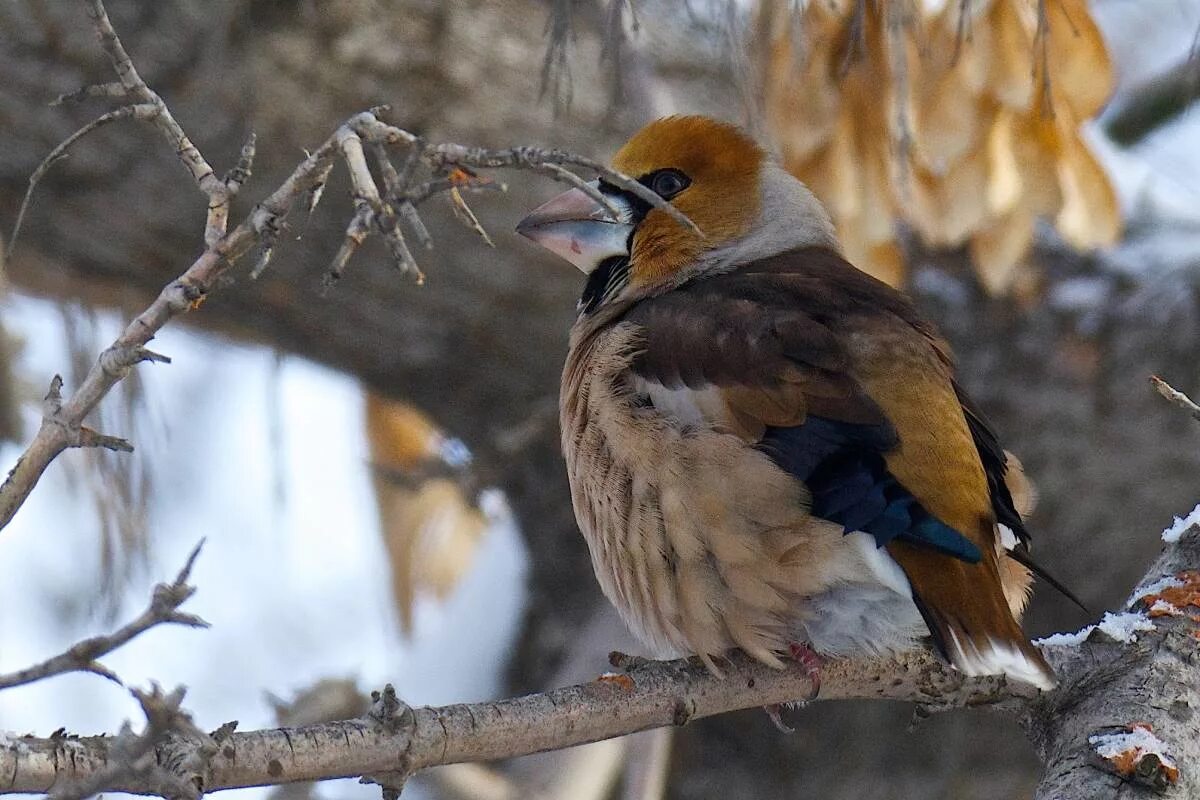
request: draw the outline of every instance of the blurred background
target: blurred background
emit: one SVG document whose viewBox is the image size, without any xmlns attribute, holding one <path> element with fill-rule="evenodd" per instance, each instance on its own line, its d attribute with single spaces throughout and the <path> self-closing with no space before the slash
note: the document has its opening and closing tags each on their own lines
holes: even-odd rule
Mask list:
<svg viewBox="0 0 1200 800">
<path fill-rule="evenodd" d="M 965 383 L 1038 485 L 1041 499 L 1031 523 L 1037 557 L 1097 611 L 1122 601 L 1157 550 L 1159 530 L 1200 501 L 1200 452 L 1193 423 L 1148 390 L 1152 372 L 1194 396 L 1200 385 L 1200 111 L 1190 105 L 1200 92 L 1200 3 L 1193 0 L 949 0 L 923 3 L 754 0 L 211 0 L 109 1 L 109 12 L 139 68 L 217 170 L 231 166 L 248 131 L 259 135 L 255 174 L 234 205 L 239 218 L 352 112 L 389 102 L 391 122 L 439 142 L 554 145 L 604 159 L 644 121 L 672 112 L 704 112 L 749 125 L 829 204 L 853 260 L 911 293 L 954 344 Z M 338 171 L 312 219 L 295 218 L 267 273 L 252 282 L 243 266 L 224 289 L 154 342 L 174 364 L 142 366 L 104 401 L 93 427 L 134 440 L 136 453 L 66 452 L 0 538 L 0 673 L 20 668 L 135 615 L 203 536 L 191 610 L 214 623 L 211 631 L 155 629 L 105 661 L 130 683 L 187 684 L 188 706 L 208 729 L 236 717 L 244 729 L 361 713 L 362 694 L 390 680 L 411 704 L 473 701 L 595 677 L 611 649 L 637 650 L 600 596 L 570 509 L 557 435 L 557 378 L 582 279 L 510 232 L 525 211 L 560 189 L 535 175 L 503 175 L 510 189 L 473 203 L 496 247 L 463 230 L 439 202 L 425 209 L 436 249 L 420 254 L 426 285 L 400 277 L 371 241 L 333 292 L 320 297 L 320 280 L 350 217 L 347 181 Z M 1039 771 L 1033 751 L 1010 720 L 960 710 L 913 724 L 911 706 L 824 703 L 794 715 L 795 735 L 781 736 L 760 711 L 701 721 L 675 732 L 500 765 L 432 770 L 405 792 L 427 798 L 911 798 L 1027 797 Z M 86 138 L 39 186 L 12 257 L 0 266 L 0 468 L 8 469 L 37 427 L 40 397 L 56 371 L 71 389 L 117 330 L 200 252 L 205 202 L 154 131 L 121 122 Z M 30 173 L 56 143 L 103 110 L 99 101 L 49 108 L 56 95 L 111 77 L 79 3 L 11 0 L 0 5 L 0 234 L 7 239 Z M 0 693 L 0 732 L 110 732 L 138 711 L 121 687 L 81 674 Z M 1026 619 L 1032 635 L 1079 628 L 1089 619 L 1043 589 Z M 341 782 L 274 792 L 332 799 L 377 795 L 377 789 Z"/>
</svg>

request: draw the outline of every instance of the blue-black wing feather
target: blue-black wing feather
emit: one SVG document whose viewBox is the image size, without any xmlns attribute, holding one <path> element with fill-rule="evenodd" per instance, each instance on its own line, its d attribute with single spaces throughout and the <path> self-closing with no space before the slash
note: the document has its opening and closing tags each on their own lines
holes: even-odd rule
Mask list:
<svg viewBox="0 0 1200 800">
<path fill-rule="evenodd" d="M 844 532 L 863 531 L 871 534 L 880 548 L 895 540 L 930 548 L 970 563 L 976 563 L 983 558 L 979 548 L 965 536 L 931 515 L 887 469 L 884 455 L 898 444 L 896 433 L 889 424 L 868 425 L 844 422 L 810 415 L 801 426 L 769 428 L 758 446 L 782 468 L 805 483 L 812 496 L 812 515 L 842 525 Z"/>
</svg>

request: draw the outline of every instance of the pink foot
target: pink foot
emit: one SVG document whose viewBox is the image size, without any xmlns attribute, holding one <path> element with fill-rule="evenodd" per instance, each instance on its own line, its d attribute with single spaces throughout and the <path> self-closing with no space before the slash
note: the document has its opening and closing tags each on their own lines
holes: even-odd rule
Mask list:
<svg viewBox="0 0 1200 800">
<path fill-rule="evenodd" d="M 791 642 L 788 647 L 792 659 L 800 665 L 805 671 L 812 684 L 812 690 L 808 700 L 814 700 L 818 695 L 821 683 L 821 669 L 824 663 L 824 659 L 807 645 L 803 643 Z"/>
</svg>

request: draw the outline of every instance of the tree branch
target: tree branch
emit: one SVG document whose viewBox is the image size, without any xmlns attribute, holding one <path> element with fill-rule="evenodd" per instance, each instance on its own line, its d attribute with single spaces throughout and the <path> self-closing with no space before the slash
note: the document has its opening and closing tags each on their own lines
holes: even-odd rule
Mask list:
<svg viewBox="0 0 1200 800">
<path fill-rule="evenodd" d="M 1157 392 L 1170 402 L 1186 411 L 1194 419 L 1200 422 L 1200 407 L 1184 393 L 1177 390 L 1164 380 L 1157 376 L 1151 375 L 1150 380 Z"/>
<path fill-rule="evenodd" d="M 202 539 L 191 552 L 185 564 L 172 583 L 155 585 L 150 604 L 141 615 L 111 634 L 94 637 L 78 642 L 64 652 L 41 663 L 12 673 L 0 675 L 0 690 L 30 683 L 59 674 L 76 671 L 90 672 L 121 684 L 119 677 L 97 660 L 114 651 L 151 628 L 163 624 L 173 624 L 206 629 L 209 625 L 203 618 L 177 610 L 195 593 L 195 587 L 188 584 L 191 571 L 204 543 Z"/>
<path fill-rule="evenodd" d="M 354 251 L 370 233 L 381 234 L 401 272 L 421 276 L 398 223 L 404 219 L 423 243 L 429 239 L 415 207 L 435 194 L 448 193 L 460 218 L 486 237 L 460 192 L 497 185 L 473 173 L 475 168 L 524 170 L 543 174 L 573 186 L 580 182 L 576 175 L 567 179 L 563 164 L 595 172 L 695 230 L 695 225 L 676 208 L 633 179 L 584 157 L 558 150 L 522 147 L 496 151 L 448 143 L 427 145 L 415 135 L 381 121 L 381 107 L 351 117 L 301 163 L 276 191 L 257 205 L 232 232 L 226 233 L 229 202 L 248 176 L 256 145 L 250 137 L 234 170 L 221 180 L 183 131 L 159 96 L 145 84 L 123 48 L 100 0 L 86 0 L 101 44 L 108 54 L 127 98 L 135 102 L 134 111 L 105 114 L 100 121 L 128 115 L 153 122 L 209 200 L 205 232 L 206 249 L 180 277 L 167 284 L 153 303 L 133 320 L 98 360 L 69 401 L 61 399 L 61 378 L 53 381 L 39 432 L 0 486 L 0 530 L 8 524 L 36 485 L 48 465 L 67 448 L 99 446 L 132 451 L 130 443 L 83 428 L 83 420 L 134 365 L 143 361 L 170 361 L 144 348 L 156 333 L 175 316 L 198 307 L 240 257 L 256 246 L 261 251 L 251 274 L 257 276 L 265 269 L 284 222 L 302 196 L 312 211 L 339 156 L 348 165 L 355 196 L 355 211 L 325 284 L 337 282 Z M 38 178 L 75 140 L 104 123 L 97 122 L 74 134 L 52 152 L 34 174 Z M 385 192 L 379 192 L 365 160 L 364 143 L 371 145 L 387 184 Z M 407 148 L 406 166 L 401 174 L 391 167 L 386 150 L 398 147 Z M 109 97 L 118 94 L 114 83 L 84 89 L 75 95 Z M 433 178 L 417 184 L 417 166 L 423 163 Z"/>
<path fill-rule="evenodd" d="M 923 651 L 895 659 L 831 660 L 823 670 L 818 700 L 865 699 L 910 701 L 932 712 L 959 707 L 986 707 L 1015 714 L 1048 764 L 1039 797 L 1071 799 L 1104 796 L 1117 781 L 1138 781 L 1139 769 L 1175 796 L 1185 797 L 1200 789 L 1200 714 L 1200 666 L 1194 657 L 1198 630 L 1191 604 L 1200 608 L 1200 529 L 1194 528 L 1167 546 L 1123 611 L 1080 633 L 1046 640 L 1042 649 L 1060 677 L 1057 689 L 1042 694 L 998 676 L 970 679 Z M 361 719 L 231 734 L 211 756 L 192 758 L 205 769 L 193 777 L 206 791 L 360 776 L 377 777 L 393 786 L 419 770 L 443 764 L 504 759 L 601 740 L 741 709 L 787 702 L 808 696 L 812 687 L 804 669 L 773 670 L 736 652 L 722 665 L 723 677 L 714 676 L 694 659 L 659 663 L 613 654 L 623 671 L 580 685 L 494 702 L 413 708 L 400 701 L 390 687 L 375 695 L 371 711 Z M 45 792 L 64 781 L 92 780 L 109 763 L 116 738 L 102 736 L 66 739 L 23 737 L 0 745 L 0 793 Z M 1151 726 L 1177 770 L 1151 769 L 1161 758 L 1133 751 L 1107 759 L 1097 737 L 1134 722 Z M 152 795 L 160 790 L 140 778 L 124 776 L 93 788 Z"/>
<path fill-rule="evenodd" d="M 1156 130 L 1184 113 L 1200 96 L 1200 58 L 1192 51 L 1171 68 L 1125 93 L 1127 99 L 1109 115 L 1104 124 L 1105 131 L 1117 144 L 1128 147 L 1138 143 Z"/>
<path fill-rule="evenodd" d="M 412 709 L 396 699 L 390 687 L 376 697 L 372 710 L 364 719 L 234 734 L 212 763 L 207 790 L 398 772 L 409 774 L 434 765 L 507 758 L 577 745 L 762 704 L 787 702 L 808 695 L 812 687 L 804 670 L 772 670 L 737 653 L 726 664 L 724 679 L 715 677 L 697 661 L 658 662 L 636 661 L 624 673 L 606 675 L 590 683 L 503 701 Z M 1000 703 L 1013 698 L 1000 677 L 968 681 L 922 652 L 899 661 L 831 662 L 822 675 L 821 698 L 885 698 L 968 705 Z M 59 741 L 25 737 L 0 753 L 0 792 L 45 792 L 56 780 L 84 778 L 105 762 L 112 739 L 104 736 L 74 739 L 70 759 L 58 758 Z M 106 790 L 146 793 L 146 787 L 133 781 L 107 786 Z"/>
<path fill-rule="evenodd" d="M 48 800 L 82 800 L 95 795 L 114 783 L 133 782 L 152 788 L 151 792 L 165 797 L 198 800 L 204 787 L 195 777 L 195 767 L 206 763 L 217 750 L 218 738 L 231 732 L 224 727 L 212 737 L 196 728 L 188 714 L 180 708 L 186 691 L 181 686 L 165 696 L 155 685 L 149 693 L 135 689 L 131 692 L 143 710 L 147 723 L 141 734 L 135 734 L 127 721 L 117 736 L 113 737 L 105 761 L 94 771 L 75 779 L 47 788 Z M 70 753 L 76 738 L 64 733 L 51 738 L 66 753 Z M 186 756 L 172 758 L 183 742 Z"/>
</svg>

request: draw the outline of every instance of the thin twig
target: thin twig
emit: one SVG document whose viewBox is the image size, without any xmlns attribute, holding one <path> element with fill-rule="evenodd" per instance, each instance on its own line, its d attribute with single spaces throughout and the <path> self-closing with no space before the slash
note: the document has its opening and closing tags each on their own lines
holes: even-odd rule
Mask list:
<svg viewBox="0 0 1200 800">
<path fill-rule="evenodd" d="M 504 189 L 503 185 L 475 173 L 476 169 L 510 169 L 537 172 L 578 188 L 583 181 L 562 167 L 586 169 L 659 209 L 703 238 L 703 233 L 681 211 L 638 182 L 591 159 L 560 150 L 525 147 L 491 150 L 450 143 L 428 145 L 416 135 L 380 120 L 383 106 L 351 117 L 301 163 L 275 191 L 252 210 L 233 231 L 226 233 L 230 201 L 248 177 L 256 145 L 251 135 L 233 171 L 219 179 L 168 110 L 161 97 L 144 83 L 118 38 L 100 0 L 86 0 L 100 43 L 108 54 L 126 97 L 142 110 L 129 114 L 152 121 L 209 200 L 205 229 L 205 250 L 180 277 L 166 285 L 152 304 L 132 320 L 97 361 L 69 400 L 61 399 L 61 380 L 57 380 L 37 434 L 0 486 L 0 530 L 8 524 L 35 487 L 48 465 L 67 447 L 103 447 L 131 450 L 129 442 L 84 428 L 83 420 L 134 365 L 142 361 L 168 361 L 144 348 L 156 333 L 174 317 L 198 307 L 242 256 L 257 247 L 259 253 L 250 276 L 257 277 L 266 268 L 289 213 L 303 197 L 310 213 L 318 202 L 336 161 L 347 163 L 355 196 L 355 209 L 342 244 L 325 279 L 327 285 L 339 279 L 350 258 L 368 236 L 379 232 L 398 266 L 420 282 L 423 276 L 404 237 L 401 221 L 407 224 L 425 249 L 432 241 L 415 208 L 434 194 L 447 193 L 462 221 L 491 241 L 462 197 L 463 190 Z M 388 187 L 381 194 L 367 165 L 363 150 L 368 146 L 383 159 L 379 163 Z M 384 148 L 406 148 L 403 168 L 392 171 Z M 113 83 L 100 90 L 83 90 L 82 94 L 114 94 Z M 431 180 L 415 181 L 422 165 L 432 173 Z M 83 135 L 84 131 L 60 146 L 60 151 Z"/>
<path fill-rule="evenodd" d="M 487 246 L 494 247 L 494 243 L 481 224 L 471 208 L 464 199 L 459 186 L 451 186 L 446 194 L 455 217 L 469 229 L 479 235 Z"/>
<path fill-rule="evenodd" d="M 159 112 L 152 104 L 130 104 L 106 113 L 77 130 L 58 145 L 41 161 L 30 177 L 10 237 L 5 254 L 5 258 L 11 258 L 14 247 L 20 232 L 35 189 L 49 168 L 58 161 L 66 157 L 70 147 L 81 138 L 103 126 L 115 121 L 132 117 L 138 119 L 150 119 Z"/>
<path fill-rule="evenodd" d="M 62 653 L 28 668 L 0 676 L 0 690 L 22 685 L 69 672 L 90 672 L 121 684 L 120 678 L 98 660 L 150 629 L 159 625 L 170 624 L 196 628 L 208 628 L 208 623 L 199 617 L 178 611 L 179 607 L 193 595 L 196 589 L 187 583 L 194 564 L 204 544 L 202 539 L 192 550 L 185 564 L 172 583 L 155 585 L 150 603 L 141 615 L 111 634 L 93 637 L 76 643 Z"/>
<path fill-rule="evenodd" d="M 50 103 L 51 107 L 79 101 L 94 97 L 117 98 L 122 99 L 126 97 L 126 88 L 119 82 L 110 82 L 106 83 L 87 85 L 74 92 L 61 94 Z"/>
<path fill-rule="evenodd" d="M 209 200 L 209 214 L 206 222 L 205 237 L 206 244 L 211 247 L 225 232 L 221 222 L 223 209 L 226 219 L 230 194 L 228 186 L 221 180 L 175 119 L 164 101 L 142 78 L 122 44 L 108 16 L 102 0 L 86 0 L 97 36 L 129 98 L 155 107 L 156 111 L 151 121 L 172 145 L 180 161 L 189 171 L 198 188 Z"/>
<path fill-rule="evenodd" d="M 1175 389 L 1168 383 L 1159 377 L 1152 375 L 1150 381 L 1159 394 L 1174 404 L 1185 410 L 1196 420 L 1200 422 L 1200 407 L 1185 394 Z"/>
<path fill-rule="evenodd" d="M 569 171 L 555 164 L 544 164 L 538 171 L 547 174 L 556 180 L 572 186 L 583 192 L 603 207 L 614 220 L 619 218 L 620 212 L 608 197 L 590 184 Z"/>
<path fill-rule="evenodd" d="M 679 209 L 633 178 L 616 171 L 597 161 L 560 150 L 525 147 L 517 147 L 504 150 L 490 151 L 479 148 L 466 148 L 460 145 L 445 144 L 429 147 L 427 157 L 436 165 L 459 165 L 490 168 L 538 169 L 548 164 L 569 165 L 592 171 L 621 190 L 627 191 L 653 207 L 662 211 L 698 236 L 704 237 L 703 231 Z"/>
</svg>

